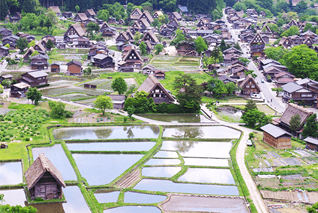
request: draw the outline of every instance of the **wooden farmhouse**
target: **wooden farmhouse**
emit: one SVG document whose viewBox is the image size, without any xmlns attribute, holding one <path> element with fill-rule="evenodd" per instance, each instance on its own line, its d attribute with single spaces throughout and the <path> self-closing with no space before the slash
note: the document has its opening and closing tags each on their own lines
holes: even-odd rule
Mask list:
<svg viewBox="0 0 318 213">
<path fill-rule="evenodd" d="M 177 52 L 178 55 L 185 56 L 194 56 L 196 55 L 195 46 L 194 42 L 190 42 L 184 41 L 185 42 L 180 42 L 177 46 L 176 48 Z"/>
<path fill-rule="evenodd" d="M 89 20 L 85 13 L 77 13 L 74 18 L 73 21 L 82 23 L 86 24 Z"/>
<path fill-rule="evenodd" d="M 51 65 L 51 72 L 56 73 L 60 73 L 60 64 L 55 62 L 54 61 Z"/>
<path fill-rule="evenodd" d="M 12 35 L 12 31 L 8 29 L 3 27 L 4 28 L 0 28 L 0 33 L 2 36 L 2 38 L 4 38 L 8 37 Z"/>
<path fill-rule="evenodd" d="M 291 141 L 291 134 L 276 126 L 272 124 L 268 124 L 260 128 L 264 131 L 263 134 L 263 141 L 271 146 L 276 148 L 277 149 L 290 149 L 292 148 Z"/>
<path fill-rule="evenodd" d="M 169 17 L 169 21 L 170 20 L 175 18 L 177 21 L 181 21 L 182 20 L 182 16 L 177 12 L 172 12 Z"/>
<path fill-rule="evenodd" d="M 142 19 L 146 19 L 149 24 L 152 24 L 150 23 L 154 22 L 154 20 L 148 11 L 144 11 L 142 15 L 140 16 L 139 20 Z"/>
<path fill-rule="evenodd" d="M 34 70 L 38 70 L 47 69 L 49 64 L 47 60 L 50 58 L 45 54 L 45 55 L 38 54 L 38 55 L 31 57 L 31 69 Z"/>
<path fill-rule="evenodd" d="M 26 97 L 26 92 L 27 92 L 29 87 L 31 86 L 25 83 L 21 82 L 22 83 L 16 83 L 18 84 L 11 85 L 10 92 L 10 97 L 18 98 L 22 98 Z"/>
<path fill-rule="evenodd" d="M 98 54 L 93 57 L 93 65 L 101 68 L 113 68 L 115 67 L 115 63 L 113 57 L 109 55 L 103 54 Z"/>
<path fill-rule="evenodd" d="M 9 55 L 9 48 L 8 48 L 4 46 L 0 46 L 0 57 L 4 57 Z"/>
<path fill-rule="evenodd" d="M 21 75 L 20 83 L 21 82 L 23 82 L 28 84 L 32 87 L 35 87 L 48 84 L 48 80 L 47 78 L 48 74 L 46 72 L 40 71 L 30 71 Z"/>
<path fill-rule="evenodd" d="M 155 12 L 154 11 L 153 18 L 157 18 L 158 20 L 159 16 L 164 15 L 162 11 L 160 10 Z"/>
<path fill-rule="evenodd" d="M 132 20 L 138 20 L 142 14 L 141 10 L 138 8 L 137 8 L 131 13 L 130 18 Z"/>
<path fill-rule="evenodd" d="M 155 35 L 152 30 L 148 31 L 147 32 L 142 39 L 142 41 L 146 42 L 147 41 L 148 41 L 152 44 L 150 45 L 154 45 L 158 43 L 159 43 L 159 41 L 157 37 Z"/>
<path fill-rule="evenodd" d="M 261 35 L 258 32 L 254 37 L 250 43 L 250 51 L 251 57 L 257 56 L 261 56 L 265 54 L 264 53 L 263 50 L 265 49 L 265 45 L 266 43 L 263 39 Z"/>
<path fill-rule="evenodd" d="M 315 102 L 317 98 L 317 94 L 311 90 L 304 87 L 294 82 L 290 82 L 282 86 L 283 92 L 284 92 L 283 95 L 282 99 L 284 103 L 288 103 L 291 100 L 298 102 L 303 102 L 307 105 L 315 105 Z"/>
<path fill-rule="evenodd" d="M 150 74 L 148 77 L 141 85 L 137 90 L 138 91 L 144 91 L 148 93 L 148 98 L 152 97 L 154 101 L 155 104 L 159 104 L 164 103 L 169 104 L 175 101 L 174 100 L 173 98 L 168 92 L 154 75 Z"/>
<path fill-rule="evenodd" d="M 242 87 L 241 94 L 244 95 L 258 94 L 260 93 L 260 89 L 258 85 L 252 76 L 249 74 L 240 85 L 241 89 Z"/>
<path fill-rule="evenodd" d="M 96 14 L 94 10 L 92 9 L 87 9 L 85 13 L 88 18 L 95 18 Z"/>
<path fill-rule="evenodd" d="M 39 156 L 29 168 L 25 173 L 25 175 L 28 191 L 29 189 L 30 195 L 32 200 L 39 197 L 45 200 L 56 199 L 62 199 L 63 195 L 62 188 L 66 186 L 64 182 L 63 178 L 61 174 L 58 170 L 46 156 L 42 152 Z"/>
<path fill-rule="evenodd" d="M 75 60 L 68 62 L 67 65 L 68 66 L 67 71 L 67 75 L 82 75 L 82 63 L 78 61 L 73 61 Z"/>
<path fill-rule="evenodd" d="M 61 14 L 61 12 L 58 6 L 51 6 L 48 8 L 53 10 L 52 11 L 56 13 L 57 16 L 60 16 Z"/>
<path fill-rule="evenodd" d="M 123 62 L 127 63 L 126 64 L 126 65 L 131 66 L 135 68 L 141 68 L 142 63 L 142 59 L 140 55 L 134 47 L 131 47 L 129 51 L 127 53 L 123 58 Z"/>
<path fill-rule="evenodd" d="M 81 26 L 77 23 L 72 25 L 71 25 L 67 31 L 66 31 L 64 35 L 64 39 L 67 41 L 69 41 L 72 36 L 74 36 L 81 37 L 85 35 L 85 32 Z"/>
<path fill-rule="evenodd" d="M 303 140 L 306 142 L 306 149 L 312 150 L 316 152 L 318 151 L 318 140 L 316 138 L 308 137 Z"/>
</svg>

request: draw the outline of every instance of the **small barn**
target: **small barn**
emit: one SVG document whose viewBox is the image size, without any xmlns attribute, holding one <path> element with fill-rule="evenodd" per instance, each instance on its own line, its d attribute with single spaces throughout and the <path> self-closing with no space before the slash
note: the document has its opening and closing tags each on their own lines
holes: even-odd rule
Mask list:
<svg viewBox="0 0 318 213">
<path fill-rule="evenodd" d="M 263 134 L 263 141 L 271 146 L 276 148 L 277 149 L 290 149 L 292 148 L 291 141 L 291 134 L 276 126 L 272 124 L 268 124 L 260 128 L 264 131 Z"/>
<path fill-rule="evenodd" d="M 312 150 L 316 152 L 318 151 L 318 140 L 314 138 L 310 137 L 305 138 L 304 140 L 306 143 L 306 149 Z"/>
<path fill-rule="evenodd" d="M 58 73 L 60 72 L 60 64 L 55 62 L 54 61 L 51 65 L 51 72 Z"/>
<path fill-rule="evenodd" d="M 48 158 L 42 153 L 39 156 L 29 168 L 25 173 L 25 175 L 28 191 L 29 189 L 30 195 L 32 200 L 39 197 L 45 200 L 54 199 L 63 199 L 62 187 L 66 187 L 63 179 L 61 174 Z"/>
</svg>

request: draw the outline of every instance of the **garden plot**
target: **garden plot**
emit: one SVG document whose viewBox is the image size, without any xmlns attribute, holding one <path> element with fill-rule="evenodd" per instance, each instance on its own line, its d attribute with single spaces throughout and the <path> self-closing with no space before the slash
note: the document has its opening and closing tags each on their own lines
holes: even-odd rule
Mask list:
<svg viewBox="0 0 318 213">
<path fill-rule="evenodd" d="M 60 80 L 58 81 L 49 82 L 50 86 L 53 87 L 67 85 L 72 85 L 78 82 L 74 81 L 62 80 Z"/>
<path fill-rule="evenodd" d="M 94 105 L 94 101 L 98 98 L 90 98 L 92 99 L 80 100 L 74 102 L 84 104 L 92 106 Z"/>
<path fill-rule="evenodd" d="M 78 93 L 71 93 L 73 94 L 69 94 L 57 96 L 55 97 L 63 100 L 70 101 L 80 99 L 82 99 L 87 98 L 85 99 L 95 98 L 95 96 L 90 96 L 86 94 Z"/>
<path fill-rule="evenodd" d="M 99 80 L 104 80 L 104 82 L 103 83 L 99 83 L 98 85 L 98 89 L 102 89 L 109 90 L 113 92 L 113 88 L 112 90 L 111 85 L 113 81 L 114 80 L 101 79 Z M 135 79 L 133 78 L 126 78 L 124 79 L 127 85 L 127 89 L 128 89 L 132 86 L 135 86 L 136 89 L 138 86 L 138 85 Z"/>
<path fill-rule="evenodd" d="M 112 80 L 104 79 L 96 79 L 91 81 L 90 81 L 80 84 L 80 86 L 84 86 L 84 84 L 98 85 L 106 83 L 111 81 Z"/>
<path fill-rule="evenodd" d="M 93 95 L 102 95 L 106 92 L 109 92 L 109 90 L 95 89 L 90 89 L 82 87 L 65 87 L 61 88 L 56 88 L 50 89 L 50 88 L 42 90 L 41 91 L 44 96 L 49 96 L 53 97 L 64 94 L 69 93 L 81 93 Z"/>
<path fill-rule="evenodd" d="M 158 69 L 164 71 L 194 71 L 199 69 L 199 62 L 200 58 L 198 57 L 189 57 L 183 56 L 185 57 L 175 56 L 157 56 L 151 61 L 151 65 L 155 66 Z"/>
</svg>

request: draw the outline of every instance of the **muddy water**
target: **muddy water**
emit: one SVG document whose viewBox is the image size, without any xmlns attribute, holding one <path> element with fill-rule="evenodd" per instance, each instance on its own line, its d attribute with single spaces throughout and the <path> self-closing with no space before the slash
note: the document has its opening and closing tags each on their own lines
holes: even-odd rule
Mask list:
<svg viewBox="0 0 318 213">
<path fill-rule="evenodd" d="M 60 140 L 72 140 L 77 139 L 81 140 L 88 139 L 94 140 L 95 139 L 109 139 L 132 138 L 157 138 L 159 134 L 159 127 L 155 126 L 129 126 L 125 127 L 121 126 L 112 126 L 110 127 L 92 127 L 70 128 L 61 128 L 53 130 L 53 135 L 55 139 Z"/>
<path fill-rule="evenodd" d="M 144 165 L 177 165 L 181 163 L 182 162 L 178 159 L 151 159 Z"/>
<path fill-rule="evenodd" d="M 235 182 L 231 173 L 229 169 L 220 169 L 200 168 L 188 168 L 187 172 L 178 179 L 178 181 L 194 182 L 201 183 L 212 183 L 231 184 L 235 184 Z"/>
<path fill-rule="evenodd" d="M 144 115 L 140 115 L 140 116 L 154 120 L 167 122 L 178 123 L 192 123 L 209 122 L 215 122 L 208 119 L 203 115 L 199 114 L 179 114 L 181 115 L 175 114 L 142 114 Z"/>
<path fill-rule="evenodd" d="M 119 194 L 120 194 L 120 191 L 113 191 L 115 192 L 100 193 L 96 193 L 94 194 L 98 202 L 101 203 L 117 202 Z"/>
<path fill-rule="evenodd" d="M 193 184 L 187 183 L 175 183 L 169 180 L 159 180 L 147 179 L 143 179 L 133 188 L 139 190 L 158 191 L 169 192 L 182 193 L 203 194 L 225 195 L 239 195 L 238 187 L 234 186 L 210 185 Z"/>
<path fill-rule="evenodd" d="M 181 170 L 181 167 L 146 167 L 142 169 L 142 174 L 143 176 L 152 177 L 169 177 L 169 178 L 173 176 Z"/>
<path fill-rule="evenodd" d="M 160 212 L 159 208 L 151 206 L 122 206 L 124 207 L 120 207 L 104 210 L 104 213 L 161 213 L 161 210 Z"/>
<path fill-rule="evenodd" d="M 186 157 L 204 157 L 225 158 L 230 158 L 230 154 L 229 153 L 233 144 L 230 142 L 212 142 L 190 141 L 163 141 L 162 145 L 161 150 L 168 150 L 179 151 L 180 155 Z"/>
<path fill-rule="evenodd" d="M 167 197 L 166 196 L 158 195 L 146 194 L 131 192 L 126 192 L 124 196 L 124 202 L 127 203 L 156 203 L 164 201 Z"/>
<path fill-rule="evenodd" d="M 67 146 L 69 150 L 76 151 L 147 151 L 151 149 L 156 143 L 154 142 L 97 142 L 95 143 L 67 143 Z"/>
<path fill-rule="evenodd" d="M 101 185 L 108 184 L 134 164 L 144 156 L 139 154 L 120 154 L 122 155 L 116 154 L 73 154 L 73 157 L 78 167 L 81 174 L 87 181 L 91 185 Z"/>
<path fill-rule="evenodd" d="M 203 126 L 199 127 L 167 127 L 165 128 L 163 133 L 163 137 L 167 137 L 180 139 L 193 138 L 203 138 L 201 139 L 208 138 L 231 138 L 229 139 L 239 138 L 241 133 L 237 130 L 228 127 L 222 126 Z"/>
<path fill-rule="evenodd" d="M 32 149 L 33 157 L 34 162 L 38 156 L 40 153 L 44 153 L 45 155 L 61 173 L 64 180 L 77 180 L 76 174 L 75 173 L 61 145 L 57 144 L 51 147 L 44 147 L 34 148 Z"/>
<path fill-rule="evenodd" d="M 0 185 L 16 185 L 23 182 L 22 171 L 22 167 L 21 162 L 8 162 L 4 163 L 0 163 Z"/>
</svg>

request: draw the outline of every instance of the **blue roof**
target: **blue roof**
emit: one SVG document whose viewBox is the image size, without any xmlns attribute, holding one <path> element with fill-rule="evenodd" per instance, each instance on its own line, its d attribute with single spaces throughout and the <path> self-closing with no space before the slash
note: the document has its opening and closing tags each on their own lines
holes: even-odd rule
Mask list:
<svg viewBox="0 0 318 213">
<path fill-rule="evenodd" d="M 187 6 L 178 6 L 181 12 L 184 13 L 188 13 L 188 11 Z"/>
</svg>

